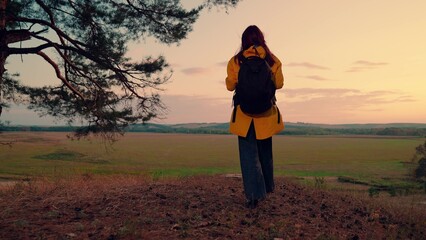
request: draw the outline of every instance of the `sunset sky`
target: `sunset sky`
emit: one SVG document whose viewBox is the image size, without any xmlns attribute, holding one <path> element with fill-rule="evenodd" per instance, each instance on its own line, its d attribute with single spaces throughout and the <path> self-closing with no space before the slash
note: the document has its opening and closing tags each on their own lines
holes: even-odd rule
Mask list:
<svg viewBox="0 0 426 240">
<path fill-rule="evenodd" d="M 187 39 L 182 41 L 179 45 L 161 45 L 151 38 L 130 45 L 129 56 L 135 59 L 149 55 L 155 56 L 163 54 L 172 67 L 174 72 L 170 83 L 164 86 L 163 100 L 170 110 L 166 119 L 152 121 L 158 123 L 227 122 L 230 116 L 232 92 L 227 91 L 225 86 L 226 62 L 239 50 L 242 32 L 249 25 L 256 25 L 264 32 L 267 43 L 274 54 L 282 61 L 285 80 L 283 89 L 277 92 L 278 105 L 286 122 L 331 123 L 386 123 L 407 122 L 426 123 L 426 0 L 347 0 L 297 0 L 244 0 L 234 9 L 229 9 L 227 13 L 213 9 L 209 11 L 204 10 Z M 20 57 L 9 58 L 7 67 L 10 72 L 21 72 L 21 80 L 35 84 L 50 84 L 57 83 L 52 70 L 37 57 L 23 56 L 23 63 Z M 51 118 L 40 118 L 21 107 L 16 107 L 2 114 L 2 120 L 10 120 L 12 124 L 52 124 Z M 189 8 L 195 5 L 195 1 L 186 0 L 183 5 Z"/>
</svg>

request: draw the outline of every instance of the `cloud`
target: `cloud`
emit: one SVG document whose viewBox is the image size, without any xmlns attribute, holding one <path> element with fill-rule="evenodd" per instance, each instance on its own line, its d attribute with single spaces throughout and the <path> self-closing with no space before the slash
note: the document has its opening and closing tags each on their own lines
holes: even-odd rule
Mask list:
<svg viewBox="0 0 426 240">
<path fill-rule="evenodd" d="M 296 88 L 294 89 L 287 89 L 283 90 L 284 94 L 283 98 L 278 96 L 279 106 L 282 106 L 282 112 L 285 113 L 286 118 L 295 121 L 308 121 L 332 123 L 351 122 L 358 121 L 355 119 L 372 119 L 375 115 L 379 116 L 390 104 L 405 102 L 413 102 L 417 100 L 413 97 L 397 91 L 364 91 L 356 89 L 332 88 L 317 89 L 315 88 Z M 279 100 L 284 99 L 284 102 Z"/>
<path fill-rule="evenodd" d="M 397 100 L 399 102 L 414 102 L 416 101 L 412 96 L 406 95 L 402 95 L 404 96 L 399 96 Z"/>
<path fill-rule="evenodd" d="M 169 63 L 169 66 L 173 68 L 179 68 L 183 66 L 179 63 Z"/>
<path fill-rule="evenodd" d="M 363 91 L 356 89 L 334 88 L 324 88 L 320 89 L 314 88 L 297 88 L 295 89 L 288 89 L 284 90 L 284 94 L 287 100 L 291 102 L 307 102 L 311 100 L 319 101 L 323 101 L 325 99 L 331 99 L 338 100 L 335 102 L 331 102 L 332 104 L 349 105 L 358 108 L 371 105 L 378 104 L 385 104 L 398 102 L 402 101 L 407 102 L 412 102 L 416 100 L 413 97 L 402 93 L 397 91 Z"/>
<path fill-rule="evenodd" d="M 299 97 L 305 98 L 309 98 L 315 96 L 323 96 L 321 97 L 330 96 L 342 96 L 348 94 L 356 94 L 360 93 L 360 90 L 354 89 L 345 89 L 325 88 L 321 89 L 311 88 L 290 88 L 283 90 L 283 91 L 286 97 L 291 98 L 301 98 Z"/>
<path fill-rule="evenodd" d="M 383 62 L 373 62 L 362 60 L 360 60 L 353 63 L 357 65 L 368 66 L 381 66 L 386 65 L 389 63 Z"/>
<path fill-rule="evenodd" d="M 384 62 L 374 62 L 363 60 L 358 60 L 351 65 L 353 66 L 349 68 L 346 72 L 360 72 L 362 71 L 376 69 L 376 68 L 388 65 L 390 63 Z"/>
<path fill-rule="evenodd" d="M 309 79 L 319 81 L 328 81 L 332 79 L 325 78 L 318 75 L 308 75 L 306 76 L 300 76 L 300 77 Z"/>
<path fill-rule="evenodd" d="M 164 102 L 168 109 L 168 113 L 164 122 L 171 123 L 179 123 L 202 122 L 226 122 L 230 119 L 230 115 L 232 110 L 232 94 L 228 98 L 212 97 L 205 96 L 199 95 L 190 96 L 184 95 L 162 95 L 163 102 Z"/>
<path fill-rule="evenodd" d="M 378 119 L 390 114 L 389 109 L 396 103 L 402 103 L 409 104 L 416 101 L 414 97 L 399 91 L 370 91 L 348 88 L 286 88 L 277 92 L 278 105 L 283 115 L 284 121 L 295 121 L 329 123 L 352 123 L 361 121 L 366 122 L 373 122 Z M 232 91 L 223 97 L 219 97 L 202 95 L 162 95 L 162 100 L 168 109 L 168 113 L 163 120 L 156 120 L 153 122 L 166 123 L 215 122 L 225 122 L 229 121 L 232 110 Z M 390 118 L 381 121 L 395 121 Z"/>
<path fill-rule="evenodd" d="M 226 67 L 228 65 L 228 61 L 224 61 L 222 62 L 218 62 L 216 65 L 220 67 Z"/>
<path fill-rule="evenodd" d="M 312 69 L 325 70 L 329 70 L 329 68 L 322 66 L 314 64 L 307 62 L 301 62 L 299 63 L 294 62 L 290 63 L 284 65 L 286 66 L 289 67 L 303 67 Z"/>
<path fill-rule="evenodd" d="M 195 67 L 191 68 L 186 68 L 181 70 L 184 74 L 191 75 L 198 75 L 207 73 L 211 70 L 208 68 L 198 67 Z"/>
<path fill-rule="evenodd" d="M 53 117 L 48 115 L 42 116 L 33 110 L 29 110 L 26 106 L 23 105 L 11 104 L 10 108 L 7 108 L 2 114 L 2 121 L 10 121 L 10 125 L 35 125 L 44 126 L 59 125 L 63 126 L 67 124 L 66 120 L 62 119 L 57 119 Z"/>
</svg>

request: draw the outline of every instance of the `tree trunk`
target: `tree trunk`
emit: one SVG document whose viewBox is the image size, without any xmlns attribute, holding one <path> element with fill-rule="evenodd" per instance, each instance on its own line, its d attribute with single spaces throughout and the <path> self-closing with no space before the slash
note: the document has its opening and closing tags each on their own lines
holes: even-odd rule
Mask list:
<svg viewBox="0 0 426 240">
<path fill-rule="evenodd" d="M 3 76 L 6 70 L 5 67 L 6 59 L 8 56 L 7 36 L 6 27 L 6 12 L 7 0 L 0 0 L 0 117 L 1 117 L 3 101 Z"/>
</svg>

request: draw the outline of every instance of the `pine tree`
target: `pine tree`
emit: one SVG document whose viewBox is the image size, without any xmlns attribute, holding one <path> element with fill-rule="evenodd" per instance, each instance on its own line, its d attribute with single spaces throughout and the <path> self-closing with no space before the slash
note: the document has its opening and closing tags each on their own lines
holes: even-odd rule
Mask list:
<svg viewBox="0 0 426 240">
<path fill-rule="evenodd" d="M 71 124 L 82 119 L 85 125 L 76 132 L 77 136 L 84 136 L 90 133 L 121 133 L 128 124 L 146 122 L 163 114 L 164 106 L 160 99 L 161 86 L 171 78 L 171 70 L 163 56 L 154 57 L 148 56 L 138 61 L 126 58 L 127 44 L 132 41 L 136 41 L 149 37 L 153 37 L 165 44 L 177 43 L 186 38 L 203 9 L 215 7 L 222 8 L 235 7 L 240 0 L 206 0 L 199 6 L 189 10 L 184 9 L 179 0 L 55 0 L 0 0 L 0 117 L 3 107 L 9 107 L 11 102 L 22 102 L 28 104 L 29 108 L 44 114 L 68 120 Z M 32 87 L 22 84 L 15 75 L 7 73 L 5 68 L 7 56 L 26 54 L 38 55 L 41 61 L 49 62 L 59 82 L 56 86 Z M 36 46 L 24 48 L 12 44 L 30 40 L 37 42 Z"/>
</svg>

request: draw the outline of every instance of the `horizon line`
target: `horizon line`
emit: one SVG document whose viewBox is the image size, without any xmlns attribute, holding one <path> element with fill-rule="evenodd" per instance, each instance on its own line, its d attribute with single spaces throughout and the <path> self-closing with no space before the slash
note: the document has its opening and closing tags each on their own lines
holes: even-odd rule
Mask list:
<svg viewBox="0 0 426 240">
<path fill-rule="evenodd" d="M 306 122 L 298 121 L 296 122 L 290 121 L 286 122 L 283 123 L 285 124 L 295 124 L 318 125 L 331 125 L 329 126 L 336 125 L 391 125 L 393 124 L 398 125 L 402 124 L 417 125 L 426 125 L 426 122 L 379 122 L 357 123 L 358 122 L 350 123 L 324 123 Z M 43 125 L 45 124 L 10 124 L 6 125 L 2 125 L 5 127 L 77 127 L 86 126 L 84 125 L 66 125 L 68 124 L 61 125 L 49 124 Z M 164 125 L 179 125 L 202 124 L 227 124 L 230 122 L 194 122 L 172 123 L 163 123 L 148 122 L 144 123 L 137 123 L 129 125 L 129 126 L 136 125 L 151 124 Z"/>
</svg>

